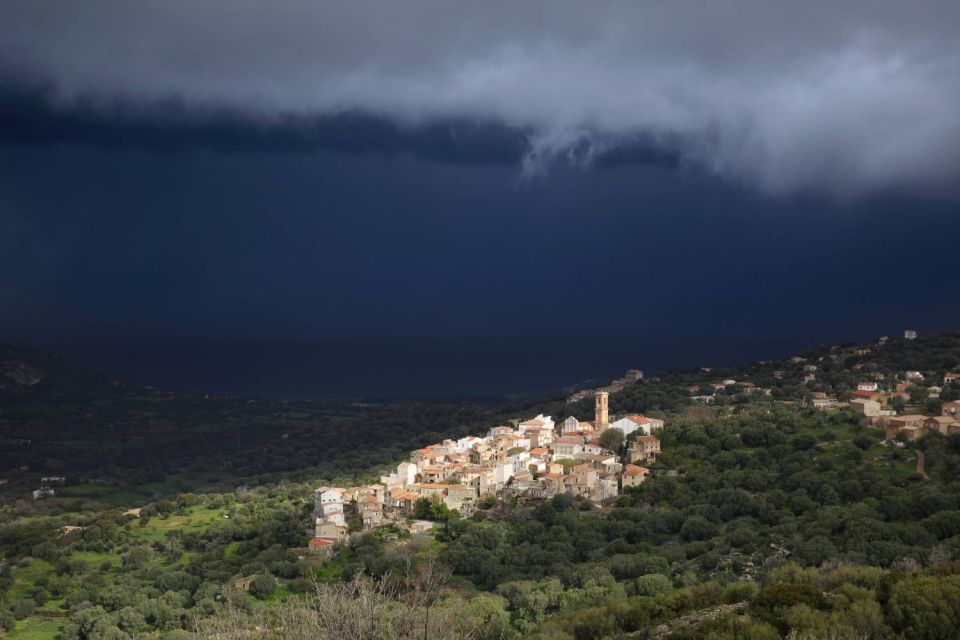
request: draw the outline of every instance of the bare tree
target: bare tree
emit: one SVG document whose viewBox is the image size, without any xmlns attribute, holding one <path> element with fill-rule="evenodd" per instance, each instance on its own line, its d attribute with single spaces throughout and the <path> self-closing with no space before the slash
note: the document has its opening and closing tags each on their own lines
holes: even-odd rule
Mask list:
<svg viewBox="0 0 960 640">
<path fill-rule="evenodd" d="M 234 607 L 226 607 L 216 618 L 196 622 L 195 631 L 199 637 L 223 640 L 361 640 L 471 640 L 477 637 L 475 624 L 457 614 L 457 608 L 445 588 L 446 576 L 432 561 L 409 567 L 404 577 L 387 576 L 377 579 L 358 573 L 348 582 L 316 585 L 315 593 L 300 599 L 291 599 L 249 614 Z"/>
</svg>

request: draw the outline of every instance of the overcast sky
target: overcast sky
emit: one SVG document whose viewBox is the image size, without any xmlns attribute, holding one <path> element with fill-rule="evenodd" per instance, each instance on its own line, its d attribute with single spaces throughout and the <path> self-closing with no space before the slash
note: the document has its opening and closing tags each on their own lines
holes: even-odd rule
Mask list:
<svg viewBox="0 0 960 640">
<path fill-rule="evenodd" d="M 1 339 L 59 346 L 90 358 L 109 351 L 99 364 L 170 384 L 203 370 L 188 383 L 257 392 L 257 377 L 224 382 L 220 344 L 281 342 L 320 349 L 295 374 L 301 395 L 332 393 L 347 361 L 369 362 L 335 393 L 352 393 L 390 366 L 418 392 L 473 367 L 454 387 L 538 388 L 631 366 L 757 357 L 806 344 L 915 327 L 949 329 L 960 311 L 954 276 L 960 196 L 960 3 L 870 1 L 783 3 L 737 0 L 702 2 L 255 2 L 244 0 L 38 2 L 9 0 L 0 8 L 0 197 Z M 260 374 L 282 369 L 290 353 L 259 351 Z M 591 349 L 598 331 L 620 346 L 609 356 Z M 281 394 L 292 378 L 277 374 L 268 391 Z M 420 379 L 396 363 L 425 361 Z M 206 347 L 209 370 L 188 364 Z M 131 342 L 155 346 L 131 357 Z"/>
<path fill-rule="evenodd" d="M 62 99 L 126 100 L 133 104 L 179 97 L 188 108 L 233 107 L 267 120 L 281 114 L 326 115 L 354 109 L 411 123 L 442 119 L 485 119 L 528 129 L 526 172 L 543 171 L 553 160 L 573 155 L 581 163 L 613 146 L 631 144 L 637 136 L 675 146 L 685 162 L 772 193 L 819 189 L 843 196 L 892 188 L 956 192 L 960 169 L 960 3 L 951 0 L 776 3 L 762 0 L 619 2 L 325 2 L 290 0 L 278 3 L 226 0 L 150 3 L 101 0 L 79 3 L 12 0 L 4 3 L 0 55 L 8 71 L 48 80 Z"/>
</svg>

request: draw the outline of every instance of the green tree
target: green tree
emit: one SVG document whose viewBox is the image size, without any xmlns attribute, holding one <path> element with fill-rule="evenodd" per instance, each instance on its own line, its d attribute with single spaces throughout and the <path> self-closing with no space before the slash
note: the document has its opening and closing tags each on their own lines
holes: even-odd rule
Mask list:
<svg viewBox="0 0 960 640">
<path fill-rule="evenodd" d="M 606 449 L 616 452 L 620 451 L 624 441 L 624 435 L 622 430 L 610 428 L 604 431 L 599 437 L 599 444 Z"/>
<path fill-rule="evenodd" d="M 894 629 L 912 640 L 947 640 L 956 638 L 957 629 L 960 628 L 960 575 L 941 578 L 926 576 L 906 578 L 893 587 L 888 605 L 888 620 Z"/>
<path fill-rule="evenodd" d="M 635 586 L 637 594 L 643 596 L 654 596 L 669 591 L 673 589 L 673 584 L 668 576 L 661 574 L 647 574 L 636 579 Z"/>
<path fill-rule="evenodd" d="M 249 593 L 258 599 L 263 600 L 269 597 L 276 590 L 277 584 L 275 579 L 271 576 L 267 574 L 258 574 L 253 579 L 249 587 Z"/>
<path fill-rule="evenodd" d="M 705 540 L 714 536 L 717 532 L 716 526 L 705 518 L 701 516 L 693 516 L 685 520 L 680 530 L 681 536 L 686 540 L 690 541 Z"/>
</svg>

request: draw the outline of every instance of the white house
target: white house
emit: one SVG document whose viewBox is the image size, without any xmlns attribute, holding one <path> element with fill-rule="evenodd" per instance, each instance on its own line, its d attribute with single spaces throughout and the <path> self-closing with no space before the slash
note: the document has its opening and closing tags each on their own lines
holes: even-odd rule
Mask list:
<svg viewBox="0 0 960 640">
<path fill-rule="evenodd" d="M 471 435 L 460 439 L 456 441 L 456 450 L 459 452 L 464 452 L 469 450 L 475 445 L 483 441 L 482 439 L 476 436 Z"/>
<path fill-rule="evenodd" d="M 650 435 L 652 429 L 663 428 L 663 420 L 648 418 L 645 416 L 632 414 L 611 423 L 610 428 L 616 428 L 622 430 L 625 435 L 641 430 L 645 435 Z"/>
<path fill-rule="evenodd" d="M 324 520 L 335 523 L 337 525 L 342 526 L 346 526 L 342 503 L 327 503 L 323 508 L 320 517 Z"/>
<path fill-rule="evenodd" d="M 878 384 L 875 382 L 859 382 L 857 389 L 863 391 L 878 391 Z"/>
<path fill-rule="evenodd" d="M 340 526 L 346 526 L 345 519 L 343 513 L 343 490 L 339 488 L 320 488 L 315 493 L 315 506 L 321 519 L 333 522 Z"/>
<path fill-rule="evenodd" d="M 416 481 L 416 477 L 418 470 L 417 465 L 407 462 L 403 462 L 398 465 L 397 474 L 400 480 L 401 484 L 406 485 L 414 484 Z"/>
<path fill-rule="evenodd" d="M 401 462 L 397 467 L 396 471 L 387 476 L 381 476 L 380 480 L 382 484 L 389 488 L 392 487 L 408 485 L 416 483 L 416 476 L 418 472 L 418 465 L 408 462 Z M 320 502 L 317 502 L 317 507 L 319 511 Z"/>
<path fill-rule="evenodd" d="M 598 445 L 589 442 L 583 444 L 580 451 L 584 454 L 593 455 L 599 455 L 607 450 L 602 447 Z"/>
<path fill-rule="evenodd" d="M 501 486 L 507 482 L 515 473 L 513 462 L 504 462 L 502 463 L 497 463 L 494 468 L 493 479 L 494 484 Z"/>
<path fill-rule="evenodd" d="M 542 414 L 538 414 L 535 418 L 519 423 L 518 427 L 519 433 L 524 433 L 527 428 L 535 427 L 540 428 L 555 429 L 555 424 L 551 416 L 545 416 Z"/>
<path fill-rule="evenodd" d="M 582 446 L 583 442 L 582 438 L 575 436 L 565 436 L 556 440 L 553 444 L 553 460 L 572 458 L 582 452 Z"/>
</svg>

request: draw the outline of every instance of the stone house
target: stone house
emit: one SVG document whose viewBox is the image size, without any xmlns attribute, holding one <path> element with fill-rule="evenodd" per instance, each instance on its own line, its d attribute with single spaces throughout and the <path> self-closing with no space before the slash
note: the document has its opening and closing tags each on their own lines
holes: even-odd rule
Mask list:
<svg viewBox="0 0 960 640">
<path fill-rule="evenodd" d="M 641 484 L 645 481 L 646 477 L 649 472 L 649 469 L 637 465 L 629 464 L 625 466 L 622 475 L 622 485 L 624 489 Z"/>
<path fill-rule="evenodd" d="M 923 433 L 926 416 L 914 414 L 899 416 L 892 416 L 886 419 L 884 426 L 884 437 L 888 440 L 895 438 L 898 434 L 903 433 L 908 440 L 914 440 L 920 437 Z"/>
<path fill-rule="evenodd" d="M 659 439 L 651 435 L 643 435 L 635 439 L 630 445 L 628 449 L 628 459 L 631 464 L 638 461 L 651 462 L 656 461 L 661 452 L 661 447 Z"/>
<path fill-rule="evenodd" d="M 951 416 L 960 419 L 960 401 L 952 401 L 943 403 L 941 410 L 941 415 L 946 416 Z"/>
<path fill-rule="evenodd" d="M 346 540 L 348 533 L 347 527 L 339 525 L 331 521 L 325 520 L 318 518 L 315 523 L 315 528 L 314 537 L 328 539 L 336 541 L 341 541 Z"/>
<path fill-rule="evenodd" d="M 937 431 L 946 436 L 950 435 L 954 433 L 960 432 L 960 419 L 949 416 L 935 416 L 927 418 L 924 422 L 924 426 L 927 431 Z"/>
</svg>

